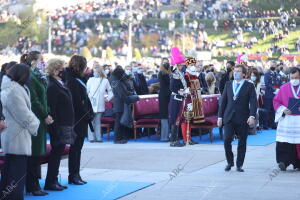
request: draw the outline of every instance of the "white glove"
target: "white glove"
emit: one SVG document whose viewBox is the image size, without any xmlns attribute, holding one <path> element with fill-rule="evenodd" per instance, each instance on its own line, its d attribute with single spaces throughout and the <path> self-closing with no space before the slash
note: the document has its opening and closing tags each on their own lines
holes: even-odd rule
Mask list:
<svg viewBox="0 0 300 200">
<path fill-rule="evenodd" d="M 184 94 L 184 90 L 182 89 L 181 88 L 178 92 L 179 95 L 183 96 Z"/>
<path fill-rule="evenodd" d="M 189 111 L 193 111 L 193 107 L 192 103 L 188 103 L 190 104 L 187 104 L 187 110 Z"/>
<path fill-rule="evenodd" d="M 275 96 L 279 91 L 279 89 L 276 89 L 274 92 Z"/>
<path fill-rule="evenodd" d="M 184 91 L 184 94 L 190 94 L 190 88 L 186 88 Z"/>
</svg>

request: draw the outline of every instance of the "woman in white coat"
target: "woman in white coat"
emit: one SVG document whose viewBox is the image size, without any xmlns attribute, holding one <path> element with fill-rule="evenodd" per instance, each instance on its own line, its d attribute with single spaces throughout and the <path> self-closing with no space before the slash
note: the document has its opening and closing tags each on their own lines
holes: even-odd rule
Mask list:
<svg viewBox="0 0 300 200">
<path fill-rule="evenodd" d="M 89 78 L 88 82 L 87 83 L 87 89 L 88 95 L 90 99 L 95 115 L 93 122 L 94 132 L 90 131 L 89 129 L 88 135 L 89 141 L 92 142 L 102 142 L 101 131 L 101 116 L 102 114 L 105 110 L 105 102 L 106 102 L 110 101 L 113 97 L 112 89 L 109 82 L 103 69 L 103 67 L 101 67 L 99 63 L 94 63 L 93 69 L 94 73 L 94 77 Z"/>
<path fill-rule="evenodd" d="M 7 76 L 4 76 L 1 87 L 1 100 L 3 107 L 3 112 L 7 126 L 7 127 L 1 134 L 1 141 L 2 149 L 5 154 L 5 162 L 1 174 L 0 190 L 4 192 L 1 193 L 1 199 L 13 199 L 24 200 L 24 194 L 23 194 L 26 176 L 27 156 L 31 156 L 31 135 L 36 136 L 40 121 L 38 119 L 31 110 L 30 93 L 25 84 L 28 83 L 29 77 L 29 66 L 22 64 L 16 64 L 7 72 Z"/>
</svg>

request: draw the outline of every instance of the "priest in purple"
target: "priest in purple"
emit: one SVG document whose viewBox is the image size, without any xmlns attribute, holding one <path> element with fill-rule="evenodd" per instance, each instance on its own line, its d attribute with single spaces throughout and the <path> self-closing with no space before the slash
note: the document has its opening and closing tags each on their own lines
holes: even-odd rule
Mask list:
<svg viewBox="0 0 300 200">
<path fill-rule="evenodd" d="M 290 81 L 282 86 L 273 101 L 275 112 L 276 110 L 275 120 L 278 124 L 276 136 L 276 159 L 279 167 L 283 172 L 291 164 L 296 168 L 300 169 L 300 165 L 299 154 L 297 157 L 297 146 L 300 145 L 300 115 L 292 114 L 292 110 L 295 108 L 288 108 L 289 100 L 291 98 L 300 99 L 300 69 L 296 67 L 290 68 Z M 296 105 L 297 109 L 300 109 L 300 105 Z"/>
</svg>

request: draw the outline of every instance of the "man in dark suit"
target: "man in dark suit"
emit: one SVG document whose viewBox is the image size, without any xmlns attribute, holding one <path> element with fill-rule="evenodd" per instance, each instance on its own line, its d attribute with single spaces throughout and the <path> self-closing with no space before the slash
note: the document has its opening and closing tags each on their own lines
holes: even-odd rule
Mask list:
<svg viewBox="0 0 300 200">
<path fill-rule="evenodd" d="M 218 126 L 220 127 L 224 124 L 225 135 L 224 138 L 224 145 L 226 157 L 228 164 L 225 169 L 225 171 L 229 171 L 234 164 L 234 156 L 232 150 L 232 143 L 234 136 L 235 132 L 239 139 L 237 151 L 237 162 L 236 160 L 237 171 L 244 172 L 242 168 L 245 156 L 246 150 L 246 143 L 248 132 L 249 126 L 253 126 L 255 123 L 255 119 L 257 108 L 257 101 L 255 89 L 253 84 L 243 79 L 247 75 L 247 71 L 244 65 L 237 65 L 234 69 L 234 80 L 226 83 L 222 96 L 218 116 Z"/>
<path fill-rule="evenodd" d="M 273 129 L 276 129 L 275 118 L 275 113 L 273 105 L 273 98 L 274 98 L 282 83 L 280 74 L 276 72 L 276 68 L 274 64 L 270 67 L 270 71 L 267 72 L 264 77 L 264 80 L 266 88 L 264 98 L 264 109 L 268 111 L 264 117 L 267 124 L 263 124 L 266 126 Z"/>
</svg>

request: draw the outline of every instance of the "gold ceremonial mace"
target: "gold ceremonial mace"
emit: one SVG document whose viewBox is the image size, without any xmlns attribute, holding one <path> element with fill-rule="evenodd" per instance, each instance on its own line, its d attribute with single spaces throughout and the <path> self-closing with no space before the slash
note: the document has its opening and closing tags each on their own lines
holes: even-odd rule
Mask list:
<svg viewBox="0 0 300 200">
<path fill-rule="evenodd" d="M 189 145 L 190 139 L 190 127 L 189 129 L 190 125 L 190 122 L 194 116 L 194 112 L 192 111 L 186 111 L 185 113 L 184 111 L 184 116 L 187 122 L 187 134 L 186 132 L 187 136 L 187 140 L 186 145 Z"/>
</svg>

